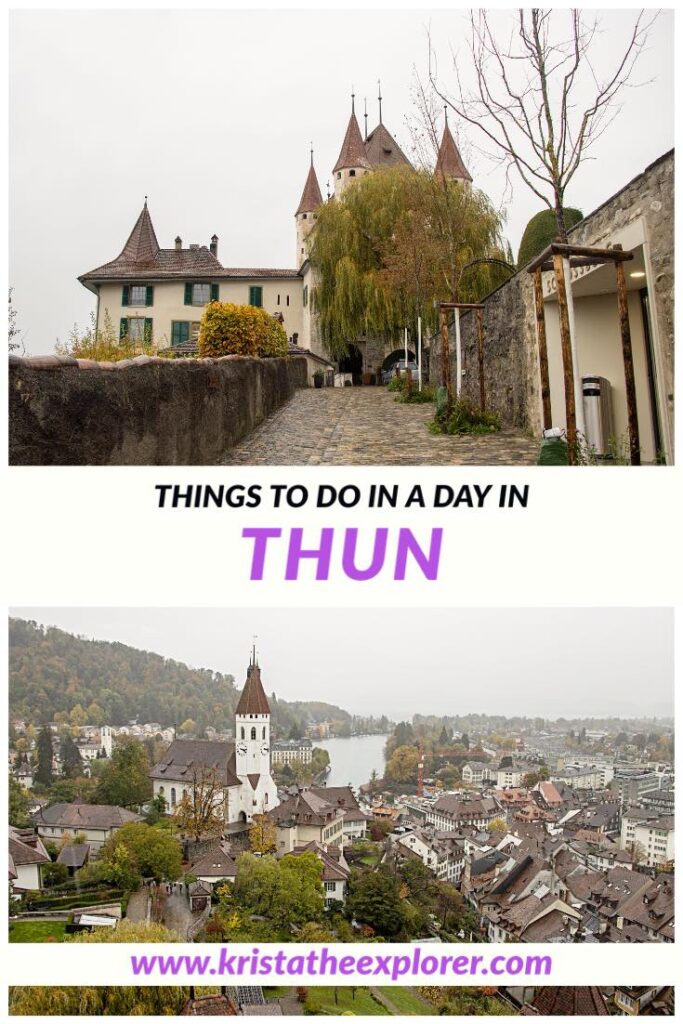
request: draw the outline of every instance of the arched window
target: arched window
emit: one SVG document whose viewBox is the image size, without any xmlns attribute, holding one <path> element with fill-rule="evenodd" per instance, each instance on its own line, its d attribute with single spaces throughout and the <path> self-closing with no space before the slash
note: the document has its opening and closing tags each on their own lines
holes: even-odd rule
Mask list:
<svg viewBox="0 0 683 1024">
<path fill-rule="evenodd" d="M 171 792 L 171 806 L 174 807 L 176 806 L 176 789 L 172 787 Z"/>
<path fill-rule="evenodd" d="M 241 739 L 244 739 L 245 737 L 245 731 L 244 727 L 241 727 Z"/>
<path fill-rule="evenodd" d="M 264 726 L 262 730 L 262 739 L 266 740 L 266 727 Z"/>
<path fill-rule="evenodd" d="M 256 739 L 256 729 L 257 728 L 253 727 L 251 729 L 251 739 L 254 740 Z"/>
<path fill-rule="evenodd" d="M 264 803 L 267 807 L 269 800 L 269 796 L 267 792 L 266 791 L 264 799 Z"/>
</svg>

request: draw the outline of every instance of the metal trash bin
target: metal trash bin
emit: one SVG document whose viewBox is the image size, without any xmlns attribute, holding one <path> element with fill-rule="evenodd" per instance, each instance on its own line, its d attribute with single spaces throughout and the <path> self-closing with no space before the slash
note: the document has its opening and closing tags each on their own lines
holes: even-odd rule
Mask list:
<svg viewBox="0 0 683 1024">
<path fill-rule="evenodd" d="M 582 378 L 582 387 L 584 414 L 586 430 L 586 444 L 599 456 L 605 456 L 609 454 L 609 443 L 614 434 L 611 392 L 611 385 L 608 379 L 598 376 L 587 376 Z"/>
</svg>

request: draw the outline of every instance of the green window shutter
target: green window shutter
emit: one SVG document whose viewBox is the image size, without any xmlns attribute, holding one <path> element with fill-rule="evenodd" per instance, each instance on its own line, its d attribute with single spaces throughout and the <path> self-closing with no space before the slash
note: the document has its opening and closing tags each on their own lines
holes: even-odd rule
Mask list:
<svg viewBox="0 0 683 1024">
<path fill-rule="evenodd" d="M 121 318 L 120 323 L 120 339 L 123 340 L 128 334 L 128 318 Z"/>
<path fill-rule="evenodd" d="M 144 339 L 147 344 L 151 343 L 152 339 L 152 334 L 153 320 L 150 318 L 145 318 Z"/>
<path fill-rule="evenodd" d="M 146 288 L 146 306 L 153 306 L 154 287 L 149 284 Z"/>
<path fill-rule="evenodd" d="M 192 283 L 185 283 L 185 288 L 184 305 L 192 305 L 192 294 L 193 288 Z"/>
<path fill-rule="evenodd" d="M 130 306 L 130 285 L 124 285 L 122 289 L 122 306 Z"/>
<path fill-rule="evenodd" d="M 262 286 L 250 286 L 249 295 L 249 304 L 256 307 L 262 307 Z"/>
<path fill-rule="evenodd" d="M 215 302 L 219 300 L 219 284 L 211 284 L 211 302 Z"/>
</svg>

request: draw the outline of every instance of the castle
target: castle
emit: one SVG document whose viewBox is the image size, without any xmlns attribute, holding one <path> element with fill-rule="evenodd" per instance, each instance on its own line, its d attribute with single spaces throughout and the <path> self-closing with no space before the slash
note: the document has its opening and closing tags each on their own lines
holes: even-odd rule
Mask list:
<svg viewBox="0 0 683 1024">
<path fill-rule="evenodd" d="M 97 296 L 96 325 L 101 332 L 108 322 L 133 342 L 152 341 L 160 348 L 172 348 L 183 354 L 194 350 L 205 305 L 217 300 L 261 307 L 282 321 L 292 350 L 307 353 L 310 375 L 320 366 L 331 366 L 319 335 L 316 315 L 311 303 L 315 282 L 315 269 L 308 258 L 308 242 L 322 204 L 340 196 L 355 181 L 373 170 L 410 162 L 382 120 L 381 94 L 379 98 L 379 124 L 369 132 L 365 113 L 365 132 L 361 133 L 352 96 L 352 108 L 337 161 L 332 170 L 334 195 L 324 200 L 312 158 L 295 216 L 296 244 L 295 267 L 283 269 L 223 267 L 218 258 L 218 236 L 214 234 L 208 245 L 184 244 L 177 236 L 172 249 L 159 246 L 145 197 L 145 204 L 121 253 L 115 259 L 79 277 L 79 281 Z M 337 366 L 359 383 L 363 375 L 403 355 L 403 348 L 396 349 L 380 339 L 356 338 L 347 357 Z M 446 118 L 435 170 L 450 178 L 470 183 L 472 179 L 464 165 Z"/>
<path fill-rule="evenodd" d="M 270 738 L 271 724 L 270 706 L 261 680 L 261 673 L 254 647 L 245 683 L 235 711 L 235 741 L 174 740 L 150 773 L 154 798 L 163 797 L 168 812 L 173 813 L 184 798 L 191 800 L 200 793 L 204 799 L 209 793 L 227 826 L 251 822 L 255 815 L 266 813 L 278 804 L 277 788 L 271 774 Z"/>
</svg>

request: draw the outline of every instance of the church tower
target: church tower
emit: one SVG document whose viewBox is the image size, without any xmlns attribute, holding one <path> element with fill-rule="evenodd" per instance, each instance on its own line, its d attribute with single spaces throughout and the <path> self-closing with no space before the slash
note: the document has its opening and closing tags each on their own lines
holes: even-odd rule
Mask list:
<svg viewBox="0 0 683 1024">
<path fill-rule="evenodd" d="M 311 147 L 310 166 L 301 199 L 295 215 L 296 229 L 296 264 L 297 268 L 301 267 L 308 255 L 306 242 L 317 218 L 317 211 L 323 203 L 323 199 L 314 167 L 313 156 L 313 150 Z"/>
<path fill-rule="evenodd" d="M 348 185 L 356 179 L 371 169 L 371 165 L 368 159 L 365 146 L 355 113 L 355 95 L 352 93 L 352 110 L 340 153 L 333 170 L 335 196 L 340 196 Z"/>
<path fill-rule="evenodd" d="M 261 675 L 254 644 L 244 687 L 235 711 L 235 733 L 236 775 L 241 779 L 250 776 L 270 775 L 270 707 L 261 680 Z"/>
</svg>

